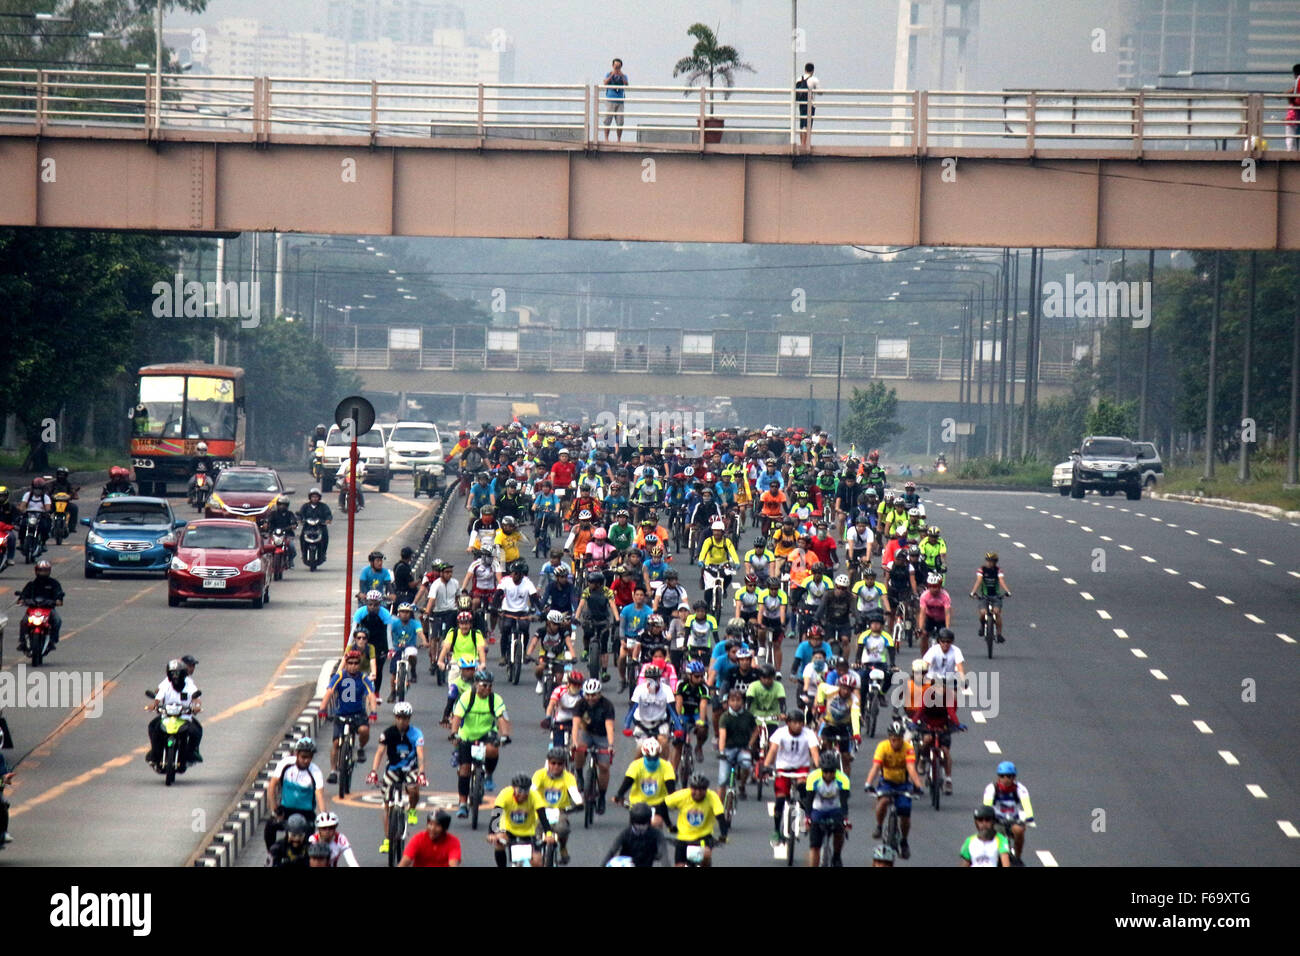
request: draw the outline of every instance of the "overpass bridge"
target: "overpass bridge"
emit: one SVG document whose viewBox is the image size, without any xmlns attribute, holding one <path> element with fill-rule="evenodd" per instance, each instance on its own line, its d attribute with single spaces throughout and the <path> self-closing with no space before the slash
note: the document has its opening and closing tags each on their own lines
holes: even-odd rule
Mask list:
<svg viewBox="0 0 1300 956">
<path fill-rule="evenodd" d="M 900 402 L 962 402 L 963 383 L 970 383 L 970 401 L 977 401 L 979 387 L 991 398 L 992 362 L 981 368 L 976 351 L 959 336 L 917 336 L 899 339 L 873 335 L 794 332 L 706 332 L 657 328 L 654 332 L 608 329 L 561 331 L 472 327 L 428 328 L 330 326 L 326 335 L 337 367 L 357 371 L 366 391 L 411 395 L 440 394 L 509 395 L 674 395 L 704 399 L 722 395 L 738 398 L 835 399 L 837 386 L 845 400 L 853 389 L 881 380 L 897 391 Z M 1071 340 L 1048 338 L 1040 345 L 1039 399 L 1065 394 L 1076 346 Z M 1014 367 L 1017 390 L 1023 385 L 1026 365 L 1023 353 Z"/>
<path fill-rule="evenodd" d="M 598 85 L 470 84 L 0 69 L 0 225 L 136 230 L 206 234 L 249 230 L 349 234 L 719 242 L 1030 247 L 1300 249 L 1300 153 L 1282 153 L 1287 97 L 1196 91 L 899 91 L 826 88 L 818 92 L 812 146 L 798 146 L 795 94 L 790 89 L 628 87 L 623 143 L 600 139 L 605 90 Z"/>
</svg>

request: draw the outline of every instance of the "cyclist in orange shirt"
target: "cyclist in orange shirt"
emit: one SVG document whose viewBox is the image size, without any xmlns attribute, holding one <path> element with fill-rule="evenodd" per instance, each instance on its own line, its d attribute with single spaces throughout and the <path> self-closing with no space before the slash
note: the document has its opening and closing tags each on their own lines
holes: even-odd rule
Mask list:
<svg viewBox="0 0 1300 956">
<path fill-rule="evenodd" d="M 786 504 L 788 500 L 783 491 L 774 485 L 762 494 L 760 498 L 763 534 L 767 535 L 771 533 L 771 525 L 781 520 L 784 514 Z"/>
</svg>

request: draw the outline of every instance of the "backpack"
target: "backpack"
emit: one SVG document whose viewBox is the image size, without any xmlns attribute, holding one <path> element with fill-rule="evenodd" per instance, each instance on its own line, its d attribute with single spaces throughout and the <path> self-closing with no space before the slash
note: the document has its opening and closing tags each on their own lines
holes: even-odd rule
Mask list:
<svg viewBox="0 0 1300 956">
<path fill-rule="evenodd" d="M 469 702 L 466 706 L 464 715 L 462 717 L 462 727 L 474 708 L 475 703 L 479 696 L 475 693 L 471 692 Z M 490 691 L 488 698 L 488 714 L 494 714 L 495 710 L 495 693 Z"/>
<path fill-rule="evenodd" d="M 795 97 L 796 101 L 806 103 L 808 100 L 808 85 L 806 77 L 802 76 L 795 82 L 795 87 L 796 93 Z"/>
</svg>

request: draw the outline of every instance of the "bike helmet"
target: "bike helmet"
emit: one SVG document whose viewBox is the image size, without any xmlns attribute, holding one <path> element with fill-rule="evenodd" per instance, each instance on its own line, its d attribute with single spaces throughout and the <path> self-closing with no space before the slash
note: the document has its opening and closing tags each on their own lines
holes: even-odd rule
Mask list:
<svg viewBox="0 0 1300 956">
<path fill-rule="evenodd" d="M 485 504 L 480 509 L 480 515 L 491 516 L 495 514 L 495 506 L 489 504 Z"/>
<path fill-rule="evenodd" d="M 661 627 L 664 625 L 664 621 L 661 615 L 657 614 L 651 614 L 646 621 L 647 626 L 657 626 Z"/>
<path fill-rule="evenodd" d="M 514 517 L 508 515 L 502 517 L 501 524 L 503 528 L 511 528 L 515 527 L 517 523 Z"/>
<path fill-rule="evenodd" d="M 914 543 L 907 548 L 907 554 L 909 558 L 919 558 L 920 554 L 920 546 Z"/>
<path fill-rule="evenodd" d="M 942 585 L 942 576 L 937 573 L 931 572 L 927 577 L 926 582 L 927 586 Z"/>
<path fill-rule="evenodd" d="M 705 665 L 701 661 L 693 660 L 688 662 L 685 669 L 688 675 L 691 674 L 704 674 L 706 671 Z"/>
<path fill-rule="evenodd" d="M 640 752 L 643 756 L 653 758 L 659 756 L 661 749 L 658 740 L 654 737 L 647 737 L 641 741 L 639 746 Z"/>
<path fill-rule="evenodd" d="M 929 662 L 924 659 L 915 659 L 912 664 L 912 670 L 914 674 L 922 674 L 929 670 Z"/>
<path fill-rule="evenodd" d="M 939 629 L 937 636 L 937 640 L 941 642 L 952 642 L 955 638 L 954 632 L 949 628 L 945 627 Z"/>
<path fill-rule="evenodd" d="M 309 736 L 304 736 L 297 741 L 294 746 L 294 752 L 297 753 L 305 752 L 315 754 L 317 749 L 313 739 Z"/>
<path fill-rule="evenodd" d="M 196 446 L 196 452 L 199 454 L 206 454 L 208 450 L 207 442 L 200 441 Z"/>
<path fill-rule="evenodd" d="M 839 678 L 836 685 L 840 688 L 848 688 L 852 689 L 855 685 L 853 679 L 848 675 L 844 675 Z"/>
<path fill-rule="evenodd" d="M 873 860 L 892 864 L 896 860 L 897 854 L 895 850 L 889 845 L 882 844 L 876 847 L 873 852 Z"/>
<path fill-rule="evenodd" d="M 358 664 L 361 662 L 362 656 L 359 651 L 348 651 L 345 655 L 345 664 L 357 663 Z"/>
<path fill-rule="evenodd" d="M 639 803 L 632 806 L 630 810 L 630 824 L 636 826 L 648 826 L 652 818 L 652 811 L 648 803 Z"/>
<path fill-rule="evenodd" d="M 905 731 L 902 721 L 896 720 L 891 722 L 887 730 L 887 735 L 900 737 L 904 736 Z"/>
<path fill-rule="evenodd" d="M 315 820 L 315 825 L 317 829 L 331 827 L 337 827 L 339 824 L 339 818 L 332 812 L 323 812 L 318 814 Z"/>
<path fill-rule="evenodd" d="M 595 541 L 604 541 L 607 537 L 607 530 L 601 527 L 597 527 L 592 534 Z"/>
<path fill-rule="evenodd" d="M 742 646 L 737 653 L 737 660 L 753 659 L 753 652 L 746 646 Z"/>
<path fill-rule="evenodd" d="M 872 567 L 867 567 L 862 570 L 863 580 L 876 578 L 876 572 Z"/>
<path fill-rule="evenodd" d="M 822 626 L 818 624 L 813 624 L 808 627 L 805 633 L 808 638 L 824 636 L 824 630 Z"/>
<path fill-rule="evenodd" d="M 511 564 L 510 569 L 510 573 L 514 574 L 527 575 L 529 572 L 529 567 L 526 561 L 522 559 L 518 559 Z"/>
<path fill-rule="evenodd" d="M 927 535 L 931 537 L 936 537 L 940 536 L 940 530 L 939 526 L 935 525 L 930 525 L 927 529 Z"/>
<path fill-rule="evenodd" d="M 366 603 L 375 602 L 377 603 L 383 601 L 383 593 L 376 589 L 371 589 L 365 595 L 365 599 Z"/>
<path fill-rule="evenodd" d="M 871 499 L 878 499 L 879 497 L 874 487 L 867 489 L 865 493 L 866 498 Z"/>
<path fill-rule="evenodd" d="M 584 695 L 601 694 L 603 691 L 603 684 L 598 678 L 589 678 L 583 685 L 583 691 Z"/>
<path fill-rule="evenodd" d="M 679 572 L 674 568 L 668 568 L 664 573 L 664 578 L 666 581 L 673 580 L 677 580 L 679 577 Z"/>
<path fill-rule="evenodd" d="M 850 579 L 848 574 L 842 573 L 835 577 L 834 582 L 835 587 L 840 588 L 847 588 L 850 584 Z"/>
<path fill-rule="evenodd" d="M 604 576 L 602 572 L 598 571 L 589 571 L 586 576 L 587 582 L 592 585 L 604 584 Z"/>
<path fill-rule="evenodd" d="M 473 621 L 474 617 L 473 612 L 466 610 L 458 612 L 457 617 L 457 623 L 468 623 Z"/>
<path fill-rule="evenodd" d="M 996 814 L 993 807 L 983 805 L 976 808 L 973 814 L 974 820 L 992 820 L 996 819 Z"/>
<path fill-rule="evenodd" d="M 578 521 L 590 521 L 592 518 L 592 512 L 588 509 L 582 509 L 578 514 Z"/>
<path fill-rule="evenodd" d="M 494 675 L 489 671 L 481 669 L 474 674 L 474 681 L 476 684 L 481 683 L 485 683 L 490 685 L 494 683 Z"/>
<path fill-rule="evenodd" d="M 1009 761 L 1002 761 L 997 765 L 996 774 L 1000 776 L 1004 775 L 1017 776 L 1017 769 L 1013 762 Z"/>
<path fill-rule="evenodd" d="M 835 753 L 821 753 L 819 764 L 821 769 L 824 773 L 836 771 L 840 769 L 840 765 L 838 757 Z"/>
<path fill-rule="evenodd" d="M 309 499 L 314 496 L 318 498 L 322 497 L 322 493 L 319 488 L 313 488 L 309 490 L 308 497 Z"/>
<path fill-rule="evenodd" d="M 643 672 L 642 677 L 647 680 L 658 680 L 661 676 L 661 672 L 659 668 L 655 666 L 648 666 Z"/>
<path fill-rule="evenodd" d="M 992 561 L 996 563 L 999 557 L 997 552 L 991 551 L 986 553 L 984 557 L 986 561 Z"/>
<path fill-rule="evenodd" d="M 566 672 L 566 683 L 582 683 L 584 678 L 583 672 L 577 669 L 571 669 Z"/>
<path fill-rule="evenodd" d="M 477 667 L 477 661 L 475 658 L 462 656 L 457 662 L 458 668 L 463 670 L 468 669 L 473 669 Z"/>
<path fill-rule="evenodd" d="M 305 836 L 309 835 L 312 829 L 307 820 L 302 814 L 294 813 L 288 817 L 285 826 L 287 834 L 291 836 Z"/>
<path fill-rule="evenodd" d="M 766 664 L 760 669 L 759 674 L 760 678 L 775 678 L 776 672 L 774 666 Z"/>
<path fill-rule="evenodd" d="M 551 747 L 547 753 L 547 760 L 563 764 L 567 764 L 568 760 L 568 751 L 562 747 Z"/>
<path fill-rule="evenodd" d="M 922 517 L 919 507 L 912 507 L 908 512 L 909 518 L 918 518 L 918 519 Z"/>
<path fill-rule="evenodd" d="M 415 610 L 415 606 L 409 602 L 405 602 L 396 607 L 399 613 L 403 611 L 409 612 L 413 614 Z"/>
<path fill-rule="evenodd" d="M 659 544 L 659 537 L 655 532 L 646 533 L 645 540 L 645 544 L 652 549 Z"/>
<path fill-rule="evenodd" d="M 725 524 L 720 520 L 716 520 L 711 523 L 711 531 L 725 531 Z"/>
<path fill-rule="evenodd" d="M 689 781 L 689 789 L 699 789 L 708 790 L 710 785 L 709 779 L 703 774 L 697 773 L 692 776 Z"/>
<path fill-rule="evenodd" d="M 411 703 L 406 701 L 402 701 L 395 704 L 393 710 L 393 715 L 395 718 L 402 717 L 410 718 L 413 714 L 413 707 Z"/>
<path fill-rule="evenodd" d="M 520 773 L 514 776 L 511 781 L 512 788 L 528 791 L 531 787 L 531 779 L 528 775 Z"/>
<path fill-rule="evenodd" d="M 751 572 L 750 572 L 745 575 L 744 583 L 747 585 L 755 585 L 758 580 L 757 575 Z"/>
<path fill-rule="evenodd" d="M 910 480 L 904 483 L 904 489 L 908 491 L 914 491 L 916 487 L 915 481 Z"/>
</svg>

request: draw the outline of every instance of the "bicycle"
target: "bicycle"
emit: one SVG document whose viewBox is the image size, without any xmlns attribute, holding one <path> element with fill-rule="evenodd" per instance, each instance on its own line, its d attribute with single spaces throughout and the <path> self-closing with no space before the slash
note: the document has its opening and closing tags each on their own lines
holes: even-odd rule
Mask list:
<svg viewBox="0 0 1300 956">
<path fill-rule="evenodd" d="M 846 816 L 831 831 L 827 833 L 819 856 L 818 867 L 834 867 L 833 861 L 836 855 L 841 856 L 848 842 L 853 826 Z M 839 853 L 835 853 L 834 842 L 837 830 L 843 834 Z"/>
<path fill-rule="evenodd" d="M 930 745 L 923 747 L 926 761 L 926 784 L 932 806 L 936 812 L 940 810 L 944 779 L 944 771 L 942 749 L 939 738 L 941 732 L 920 731 L 923 735 L 928 733 L 930 737 Z"/>
<path fill-rule="evenodd" d="M 996 641 L 997 636 L 995 615 L 996 607 L 995 602 L 998 598 L 988 595 L 976 596 L 976 600 L 982 600 L 982 608 L 983 620 L 981 624 L 981 635 L 987 646 L 988 659 L 993 659 L 993 646 Z"/>
<path fill-rule="evenodd" d="M 883 797 L 888 801 L 884 819 L 881 826 L 881 836 L 882 844 L 891 847 L 896 854 L 901 854 L 901 848 L 902 836 L 896 804 L 896 800 L 900 792 L 894 790 L 882 795 L 874 786 L 865 792 L 878 798 Z"/>
<path fill-rule="evenodd" d="M 730 762 L 729 772 L 723 798 L 724 816 L 728 826 L 731 824 L 744 780 L 743 775 L 746 771 L 742 770 L 740 754 L 746 749 L 742 746 L 734 761 Z"/>
<path fill-rule="evenodd" d="M 409 771 L 398 769 L 390 769 L 385 772 L 381 782 L 377 785 L 384 794 L 384 802 L 387 812 L 388 866 L 396 867 L 401 860 L 403 850 L 408 834 L 408 821 L 409 799 L 406 782 Z"/>
<path fill-rule="evenodd" d="M 910 598 L 897 602 L 894 623 L 892 630 L 894 647 L 900 647 L 904 639 L 910 649 L 913 645 L 913 636 L 915 628 L 912 602 Z"/>
<path fill-rule="evenodd" d="M 508 680 L 515 685 L 520 684 L 529 616 L 525 614 L 515 614 L 502 611 L 500 625 L 500 637 L 503 646 L 509 641 L 509 647 L 506 658 Z"/>
<path fill-rule="evenodd" d="M 337 718 L 343 725 L 343 733 L 340 739 L 338 763 L 338 794 L 340 798 L 346 797 L 352 788 L 352 776 L 356 766 L 357 736 L 357 725 L 366 720 L 364 714 L 342 715 Z"/>
<path fill-rule="evenodd" d="M 537 513 L 534 520 L 535 557 L 544 557 L 548 555 L 551 548 L 551 538 L 550 527 L 554 520 L 555 516 L 553 512 L 546 511 Z"/>
<path fill-rule="evenodd" d="M 604 755 L 613 756 L 614 748 L 594 748 L 588 747 L 583 769 L 583 794 L 584 828 L 590 828 L 593 823 L 599 798 L 598 757 Z"/>
<path fill-rule="evenodd" d="M 885 701 L 885 694 L 883 689 L 886 672 L 882 663 L 878 662 L 868 662 L 869 670 L 865 676 L 864 682 L 867 686 L 867 695 L 869 699 L 866 713 L 867 737 L 874 738 L 880 710 Z M 897 672 L 897 668 L 889 667 L 890 672 Z"/>
<path fill-rule="evenodd" d="M 397 701 L 401 702 L 406 700 L 406 695 L 409 684 L 414 682 L 415 662 L 419 652 L 415 645 L 409 645 L 400 652 L 395 649 L 389 649 L 388 658 L 397 658 L 394 679 L 394 691 Z"/>
<path fill-rule="evenodd" d="M 612 631 L 612 620 L 593 621 L 589 618 L 582 622 L 584 647 L 584 655 L 588 665 L 588 672 L 590 677 L 596 678 L 600 677 L 600 657 L 609 652 L 607 647 Z"/>
<path fill-rule="evenodd" d="M 783 819 L 778 821 L 785 849 L 786 866 L 792 866 L 796 853 L 796 845 L 799 837 L 807 832 L 808 824 L 807 814 L 799 797 L 799 792 L 807 778 L 808 771 L 797 772 L 776 770 L 773 775 L 792 780 L 791 794 L 787 801 Z"/>
<path fill-rule="evenodd" d="M 468 798 L 470 806 L 471 828 L 476 830 L 478 826 L 480 806 L 483 800 L 485 789 L 486 770 L 485 766 L 486 748 L 489 742 L 495 743 L 497 735 L 493 733 L 470 743 L 471 768 L 469 793 Z"/>
</svg>

